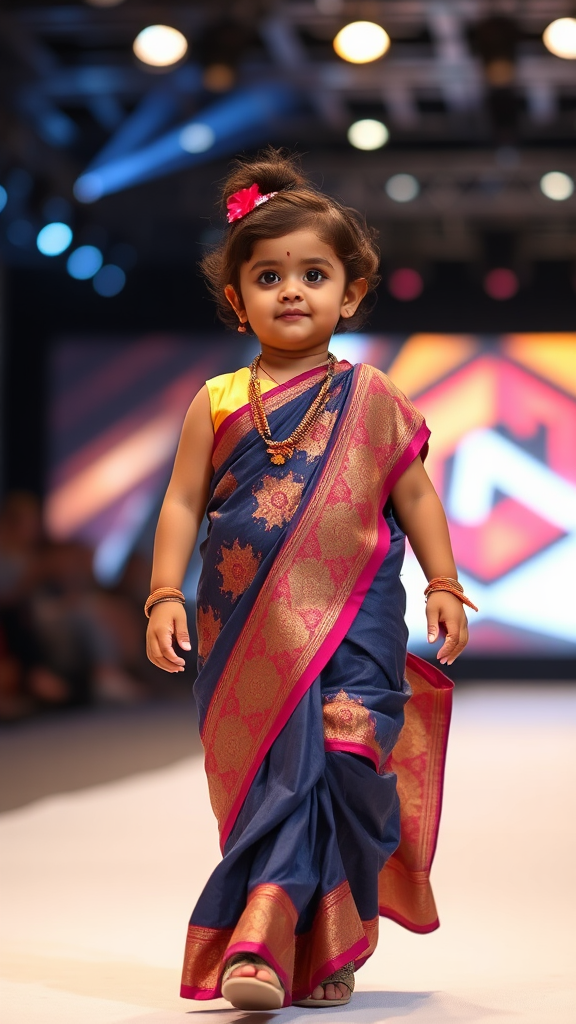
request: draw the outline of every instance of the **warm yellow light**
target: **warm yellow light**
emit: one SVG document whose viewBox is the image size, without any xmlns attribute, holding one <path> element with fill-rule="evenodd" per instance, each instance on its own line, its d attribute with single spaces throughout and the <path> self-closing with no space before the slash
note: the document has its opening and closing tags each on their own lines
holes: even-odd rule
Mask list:
<svg viewBox="0 0 576 1024">
<path fill-rule="evenodd" d="M 564 201 L 571 197 L 574 191 L 574 181 L 568 174 L 558 171 L 552 171 L 543 175 L 540 181 L 540 188 L 543 194 L 548 198 L 555 201 Z"/>
<path fill-rule="evenodd" d="M 335 51 L 342 59 L 354 63 L 365 63 L 373 61 L 383 56 L 390 46 L 390 38 L 383 28 L 377 24 L 365 21 L 360 21 L 347 24 L 336 36 L 333 43 Z"/>
<path fill-rule="evenodd" d="M 134 41 L 133 48 L 135 55 L 144 63 L 158 67 L 168 66 L 177 62 L 184 56 L 188 48 L 188 44 L 184 35 L 174 28 L 164 25 L 152 25 L 141 31 Z"/>
<path fill-rule="evenodd" d="M 351 145 L 361 150 L 370 151 L 380 148 L 388 142 L 389 134 L 387 127 L 380 121 L 373 119 L 362 119 L 352 124 L 348 130 L 347 137 Z"/>
<path fill-rule="evenodd" d="M 545 30 L 543 34 L 543 40 L 545 45 L 550 52 L 559 57 L 566 59 L 576 59 L 576 18 L 565 17 L 553 21 Z"/>
</svg>

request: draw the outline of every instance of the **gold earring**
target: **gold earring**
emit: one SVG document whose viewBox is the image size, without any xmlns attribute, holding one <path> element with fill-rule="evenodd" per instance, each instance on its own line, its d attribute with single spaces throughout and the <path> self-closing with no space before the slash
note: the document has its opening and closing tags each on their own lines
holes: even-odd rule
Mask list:
<svg viewBox="0 0 576 1024">
<path fill-rule="evenodd" d="M 247 328 L 245 323 L 241 321 L 237 328 L 238 333 L 245 333 L 247 332 Z"/>
</svg>

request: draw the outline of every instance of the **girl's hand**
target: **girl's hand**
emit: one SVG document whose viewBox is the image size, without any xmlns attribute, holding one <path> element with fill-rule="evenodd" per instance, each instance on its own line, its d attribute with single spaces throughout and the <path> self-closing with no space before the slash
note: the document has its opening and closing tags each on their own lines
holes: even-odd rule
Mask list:
<svg viewBox="0 0 576 1024">
<path fill-rule="evenodd" d="M 426 614 L 428 626 L 428 642 L 433 643 L 441 635 L 445 636 L 445 642 L 436 655 L 441 664 L 451 665 L 465 647 L 468 641 L 468 626 L 467 619 L 462 603 L 449 592 L 435 591 L 428 595 L 426 607 Z"/>
<path fill-rule="evenodd" d="M 147 630 L 146 645 L 147 656 L 152 663 L 164 670 L 172 673 L 184 671 L 185 665 L 184 659 L 176 654 L 173 644 L 174 637 L 182 649 L 190 651 L 191 647 L 187 623 L 185 608 L 179 601 L 166 601 L 153 606 L 150 612 L 150 617 Z"/>
</svg>

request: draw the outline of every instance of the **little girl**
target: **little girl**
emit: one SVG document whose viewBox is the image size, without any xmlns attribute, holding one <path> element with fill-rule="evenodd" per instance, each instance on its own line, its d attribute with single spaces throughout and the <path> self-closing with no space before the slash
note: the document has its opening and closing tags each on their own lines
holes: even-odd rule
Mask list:
<svg viewBox="0 0 576 1024">
<path fill-rule="evenodd" d="M 357 214 L 317 191 L 291 159 L 270 148 L 254 162 L 238 162 L 222 190 L 229 226 L 221 243 L 202 263 L 223 320 L 257 336 L 262 350 L 250 366 L 209 380 L 191 402 L 156 531 L 147 643 L 149 660 L 168 672 L 184 671 L 184 660 L 175 648 L 191 650 L 181 585 L 204 513 L 210 522 L 197 598 L 199 672 L 195 687 L 211 802 L 219 825 L 223 857 L 200 897 L 189 925 L 181 993 L 196 1000 L 223 996 L 239 1009 L 272 1009 L 293 1004 L 322 1007 L 349 1002 L 355 972 L 376 948 L 379 914 L 420 933 L 439 925 L 428 877 L 436 841 L 452 685 L 440 671 L 406 653 L 405 596 L 400 577 L 406 535 L 428 579 L 426 611 L 430 643 L 445 635 L 437 659 L 450 665 L 467 644 L 467 622 L 443 508 L 424 469 L 429 433 L 422 416 L 383 373 L 368 365 L 337 361 L 328 348 L 333 332 L 358 327 L 377 283 L 378 254 L 371 234 Z"/>
</svg>

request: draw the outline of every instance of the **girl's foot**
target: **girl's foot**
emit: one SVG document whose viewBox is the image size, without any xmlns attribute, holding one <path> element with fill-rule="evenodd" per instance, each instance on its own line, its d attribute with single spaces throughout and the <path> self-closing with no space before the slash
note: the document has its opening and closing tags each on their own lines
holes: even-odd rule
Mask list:
<svg viewBox="0 0 576 1024">
<path fill-rule="evenodd" d="M 250 953 L 233 956 L 225 967 L 222 984 L 222 995 L 237 1008 L 243 1010 L 269 1010 L 281 1008 L 284 1002 L 284 990 L 275 971 L 262 959 Z"/>
<path fill-rule="evenodd" d="M 354 988 L 354 963 L 351 962 L 332 974 L 321 984 L 316 987 L 307 999 L 296 1001 L 294 1005 L 307 1007 L 326 1008 L 337 1005 L 344 1005 L 349 1002 Z"/>
<path fill-rule="evenodd" d="M 332 1001 L 345 999 L 348 1001 L 351 995 L 350 990 L 345 983 L 325 983 L 316 987 L 311 994 L 310 998 L 317 1001 Z"/>
</svg>

